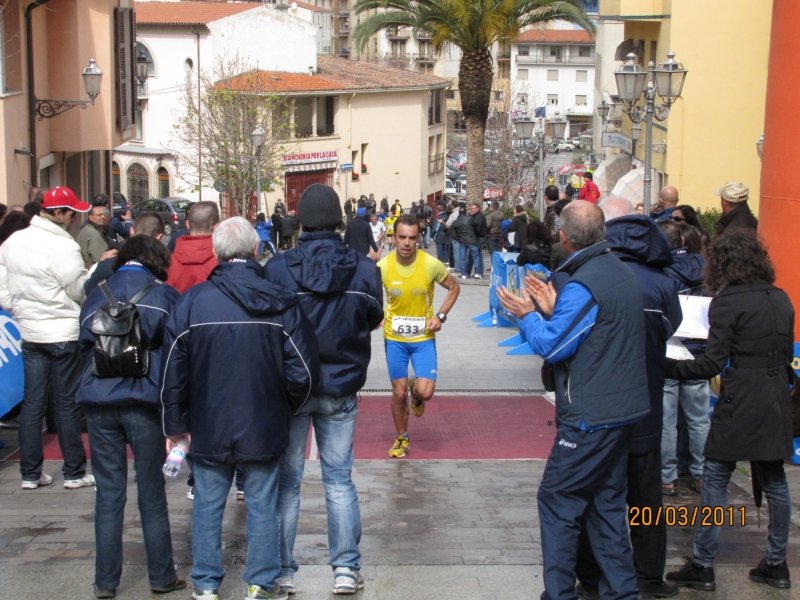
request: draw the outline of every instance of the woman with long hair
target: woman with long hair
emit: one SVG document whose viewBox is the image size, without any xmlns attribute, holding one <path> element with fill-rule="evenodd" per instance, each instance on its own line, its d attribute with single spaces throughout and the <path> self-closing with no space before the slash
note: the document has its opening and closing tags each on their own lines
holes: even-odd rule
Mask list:
<svg viewBox="0 0 800 600">
<path fill-rule="evenodd" d="M 710 242 L 710 237 L 700 224 L 696 210 L 692 207 L 688 205 L 679 205 L 672 211 L 671 219 L 680 225 L 684 224 L 692 227 L 702 243 L 703 251 L 699 253 L 703 255 Z"/>
<path fill-rule="evenodd" d="M 668 360 L 666 377 L 681 380 L 711 378 L 722 372 L 719 400 L 715 406 L 705 447 L 699 528 L 695 537 L 693 558 L 687 560 L 680 570 L 667 574 L 666 579 L 677 584 L 703 590 L 715 590 L 714 566 L 720 530 L 718 512 L 727 505 L 727 486 L 738 461 L 750 461 L 753 480 L 764 490 L 769 506 L 769 524 L 765 558 L 749 574 L 751 581 L 787 589 L 791 585 L 786 556 L 791 520 L 792 506 L 783 464 L 793 453 L 792 412 L 789 384 L 792 378 L 794 311 L 788 295 L 774 285 L 775 273 L 765 250 L 753 232 L 737 230 L 716 237 L 709 248 L 705 276 L 707 290 L 715 295 L 710 304 L 708 318 L 710 326 L 705 353 L 694 360 Z"/>
<path fill-rule="evenodd" d="M 541 264 L 549 268 L 551 261 L 553 239 L 549 228 L 544 222 L 538 221 L 532 221 L 527 225 L 526 232 L 527 239 L 517 259 L 517 265 L 522 266 L 526 264 Z"/>
<path fill-rule="evenodd" d="M 166 448 L 159 408 L 159 380 L 162 364 L 162 340 L 165 323 L 180 293 L 163 282 L 167 277 L 170 260 L 166 247 L 159 240 L 140 234 L 129 237 L 118 252 L 113 268 L 115 273 L 91 293 L 82 307 L 80 318 L 80 344 L 86 360 L 75 402 L 86 407 L 93 472 L 96 480 L 95 538 L 96 550 L 95 597 L 114 599 L 123 568 L 123 523 L 129 472 L 126 449 L 129 444 L 133 454 L 139 505 L 151 592 L 163 593 L 185 588 L 187 582 L 177 577 L 174 565 L 164 478 L 161 470 L 166 458 Z M 98 310 L 106 303 L 111 303 L 108 292 L 121 304 L 141 296 L 136 302 L 142 338 L 142 346 L 149 355 L 149 366 L 145 375 L 135 377 L 110 377 L 97 375 L 95 355 L 96 336 L 93 330 L 93 322 Z"/>
</svg>

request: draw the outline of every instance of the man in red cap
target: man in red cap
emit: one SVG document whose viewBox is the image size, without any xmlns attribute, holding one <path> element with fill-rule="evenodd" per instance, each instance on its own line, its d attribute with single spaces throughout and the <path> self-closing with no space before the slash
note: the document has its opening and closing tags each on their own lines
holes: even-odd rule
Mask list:
<svg viewBox="0 0 800 600">
<path fill-rule="evenodd" d="M 95 485 L 94 477 L 86 472 L 87 461 L 81 437 L 79 412 L 74 400 L 83 363 L 78 344 L 81 303 L 85 300 L 83 285 L 88 276 L 79 246 L 66 230 L 76 218 L 76 213 L 89 211 L 90 205 L 80 201 L 70 189 L 56 186 L 44 195 L 40 215 L 33 217 L 28 228 L 17 233 L 0 246 L 0 306 L 12 314 L 20 329 L 25 379 L 24 399 L 19 421 L 20 467 L 23 489 L 34 489 L 52 483 L 53 477 L 43 471 L 42 423 L 46 408 L 49 382 L 52 375 L 59 443 L 64 460 L 62 468 L 65 488 L 72 489 Z M 102 255 L 106 258 L 115 254 L 115 250 Z"/>
</svg>

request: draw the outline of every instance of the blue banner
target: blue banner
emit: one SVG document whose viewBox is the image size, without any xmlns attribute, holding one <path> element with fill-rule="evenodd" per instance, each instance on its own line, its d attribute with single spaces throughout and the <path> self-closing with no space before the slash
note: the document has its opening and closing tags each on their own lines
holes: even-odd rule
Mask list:
<svg viewBox="0 0 800 600">
<path fill-rule="evenodd" d="M 515 288 L 518 287 L 518 278 L 516 272 L 516 260 L 518 253 L 493 252 L 492 257 L 492 268 L 489 293 L 489 301 L 490 309 L 500 309 L 500 303 L 495 290 L 499 287 L 504 286 L 509 289 L 508 275 L 511 271 Z"/>
<path fill-rule="evenodd" d="M 21 345 L 22 340 L 20 332 L 16 324 L 8 313 L 0 310 L 0 416 L 4 415 L 22 401 L 24 390 L 24 372 Z"/>
</svg>

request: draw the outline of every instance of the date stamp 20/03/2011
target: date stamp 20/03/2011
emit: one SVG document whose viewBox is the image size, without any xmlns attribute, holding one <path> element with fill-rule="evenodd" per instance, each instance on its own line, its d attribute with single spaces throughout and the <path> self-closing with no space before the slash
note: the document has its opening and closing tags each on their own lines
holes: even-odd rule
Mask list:
<svg viewBox="0 0 800 600">
<path fill-rule="evenodd" d="M 737 525 L 746 526 L 746 507 L 722 506 L 682 506 L 666 505 L 655 509 L 648 507 L 629 507 L 629 526 L 633 527 L 642 526 L 657 526 L 663 523 L 667 526 L 692 527 L 698 524 L 702 526 L 732 526 Z"/>
</svg>

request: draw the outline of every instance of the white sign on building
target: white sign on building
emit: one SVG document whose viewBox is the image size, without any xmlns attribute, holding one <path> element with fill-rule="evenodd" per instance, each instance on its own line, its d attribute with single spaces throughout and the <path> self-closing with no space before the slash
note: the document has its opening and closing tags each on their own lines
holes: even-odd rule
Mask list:
<svg viewBox="0 0 800 600">
<path fill-rule="evenodd" d="M 633 154 L 633 141 L 630 137 L 617 133 L 604 132 L 602 135 L 602 147 L 612 147 L 621 149 L 630 154 Z"/>
<path fill-rule="evenodd" d="M 287 155 L 284 156 L 283 161 L 283 165 L 292 165 L 314 163 L 333 161 L 338 160 L 338 152 L 335 150 L 329 151 L 309 152 Z"/>
</svg>

